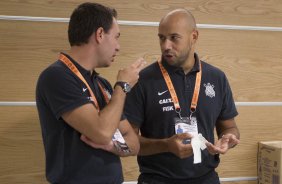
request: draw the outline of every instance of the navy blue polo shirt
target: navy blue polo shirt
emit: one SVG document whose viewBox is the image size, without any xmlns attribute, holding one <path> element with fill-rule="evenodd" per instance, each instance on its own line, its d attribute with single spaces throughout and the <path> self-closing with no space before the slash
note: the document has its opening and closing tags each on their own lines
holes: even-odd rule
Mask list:
<svg viewBox="0 0 282 184">
<path fill-rule="evenodd" d="M 159 67 L 158 63 L 155 62 L 144 69 L 140 74 L 139 81 L 127 96 L 125 108 L 125 114 L 130 123 L 140 127 L 141 135 L 147 138 L 159 139 L 168 138 L 175 134 L 175 130 L 173 118 L 178 117 L 177 113 L 175 112 L 173 103 L 169 91 Z M 198 125 L 198 132 L 202 134 L 208 141 L 214 143 L 214 128 L 217 120 L 225 120 L 233 118 L 238 114 L 236 109 L 231 90 L 226 77 L 224 73 L 217 68 L 201 60 L 202 66 L 202 81 L 201 81 L 199 98 L 196 111 L 192 116 L 196 116 Z M 177 179 L 188 179 L 201 177 L 211 171 L 219 165 L 219 157 L 210 155 L 206 149 L 202 153 L 202 163 L 198 164 L 193 164 L 193 156 L 183 159 L 181 159 L 171 153 L 163 153 L 147 156 L 138 156 L 138 162 L 141 173 L 157 174 L 165 177 Z M 190 115 L 190 106 L 194 90 L 196 75 L 199 70 L 199 59 L 195 53 L 195 64 L 191 71 L 185 75 L 184 71 L 180 68 L 175 67 L 168 65 L 164 60 L 162 63 L 169 74 L 173 84 L 180 103 L 181 111 L 181 115 L 187 117 Z"/>
<path fill-rule="evenodd" d="M 118 156 L 100 149 L 95 149 L 87 145 L 79 139 L 81 134 L 70 126 L 61 118 L 62 114 L 88 103 L 93 103 L 90 99 L 90 94 L 87 88 L 81 80 L 60 61 L 56 61 L 41 73 L 36 88 L 36 100 L 41 126 L 46 158 L 46 176 L 48 181 L 52 183 L 67 184 L 119 184 L 123 182 L 121 163 Z M 97 81 L 102 85 L 109 95 L 113 93 L 110 83 L 95 72 L 91 73 L 83 68 L 71 58 L 67 56 L 76 66 L 88 83 L 95 95 L 101 109 L 106 105 L 102 92 L 99 89 Z"/>
</svg>

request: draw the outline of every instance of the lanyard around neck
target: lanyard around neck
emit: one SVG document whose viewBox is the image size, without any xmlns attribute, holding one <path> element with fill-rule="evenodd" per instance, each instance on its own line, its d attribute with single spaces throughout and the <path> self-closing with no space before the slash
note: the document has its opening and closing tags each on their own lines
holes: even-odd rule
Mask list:
<svg viewBox="0 0 282 184">
<path fill-rule="evenodd" d="M 158 63 L 163 76 L 169 91 L 172 98 L 172 100 L 174 104 L 175 110 L 179 115 L 181 117 L 180 113 L 181 111 L 181 110 L 178 98 L 174 87 L 170 77 L 167 71 L 162 64 L 160 60 L 159 59 Z M 198 100 L 200 88 L 202 73 L 202 69 L 201 62 L 199 59 L 199 71 L 198 73 L 197 71 L 195 84 L 194 91 L 190 108 L 190 113 L 191 111 L 190 117 L 192 116 L 192 112 L 193 113 L 196 111 Z"/>
<path fill-rule="evenodd" d="M 77 68 L 64 54 L 60 54 L 59 59 L 62 62 L 79 78 L 86 86 L 89 91 L 89 92 L 91 96 L 91 101 L 93 101 L 98 111 L 100 111 L 100 108 L 97 100 L 92 90 L 85 79 Z M 102 91 L 104 98 L 106 101 L 107 104 L 109 102 L 109 98 L 103 88 L 99 82 L 100 81 L 97 81 L 100 89 Z"/>
</svg>

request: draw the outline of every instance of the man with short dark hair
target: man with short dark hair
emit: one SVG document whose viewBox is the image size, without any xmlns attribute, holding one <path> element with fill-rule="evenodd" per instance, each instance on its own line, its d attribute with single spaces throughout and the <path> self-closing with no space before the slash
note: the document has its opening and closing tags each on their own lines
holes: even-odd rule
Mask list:
<svg viewBox="0 0 282 184">
<path fill-rule="evenodd" d="M 56 184 L 121 184 L 123 180 L 121 164 L 119 156 L 123 156 L 136 155 L 139 150 L 139 143 L 138 138 L 125 117 L 122 114 L 126 95 L 138 80 L 139 72 L 142 68 L 145 61 L 141 58 L 136 61 L 130 66 L 118 72 L 117 81 L 113 90 L 108 81 L 95 72 L 96 68 L 110 66 L 120 48 L 118 40 L 120 33 L 116 18 L 117 15 L 115 10 L 96 3 L 83 3 L 76 8 L 73 12 L 70 19 L 68 32 L 69 40 L 71 47 L 69 51 L 60 54 L 59 59 L 42 72 L 37 82 L 36 95 L 36 100 L 41 126 L 46 158 L 46 175 L 48 182 Z"/>
<path fill-rule="evenodd" d="M 219 163 L 219 154 L 224 154 L 231 148 L 239 143 L 239 131 L 236 125 L 234 118 L 238 114 L 236 109 L 231 90 L 226 77 L 222 71 L 201 60 L 195 52 L 195 47 L 198 36 L 198 32 L 195 20 L 192 14 L 188 11 L 184 9 L 178 9 L 168 13 L 160 22 L 158 35 L 162 54 L 162 58 L 141 71 L 139 80 L 137 84 L 127 96 L 125 108 L 125 114 L 137 133 L 142 133 L 139 137 L 140 143 L 140 150 L 138 154 L 138 162 L 141 174 L 138 179 L 138 184 L 219 184 L 219 178 L 215 170 Z M 218 141 L 214 144 L 214 128 L 216 128 L 218 136 Z"/>
</svg>

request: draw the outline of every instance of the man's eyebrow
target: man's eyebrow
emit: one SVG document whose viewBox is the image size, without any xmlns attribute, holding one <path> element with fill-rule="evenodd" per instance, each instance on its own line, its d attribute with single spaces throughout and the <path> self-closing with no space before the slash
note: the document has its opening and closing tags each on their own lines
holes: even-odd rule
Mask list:
<svg viewBox="0 0 282 184">
<path fill-rule="evenodd" d="M 182 36 L 180 34 L 176 33 L 173 33 L 168 35 L 172 36 Z"/>
<path fill-rule="evenodd" d="M 176 33 L 173 33 L 169 34 L 169 36 L 182 36 L 180 34 Z M 159 33 L 158 36 L 164 36 L 164 35 Z"/>
</svg>

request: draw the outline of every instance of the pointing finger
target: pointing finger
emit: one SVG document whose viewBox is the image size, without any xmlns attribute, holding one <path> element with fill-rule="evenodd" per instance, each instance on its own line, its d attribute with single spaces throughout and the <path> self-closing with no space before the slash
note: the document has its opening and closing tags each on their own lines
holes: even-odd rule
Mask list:
<svg viewBox="0 0 282 184">
<path fill-rule="evenodd" d="M 139 69 L 140 70 L 146 65 L 146 61 L 142 58 L 139 58 L 139 59 L 135 61 L 132 65 L 133 67 Z"/>
</svg>

